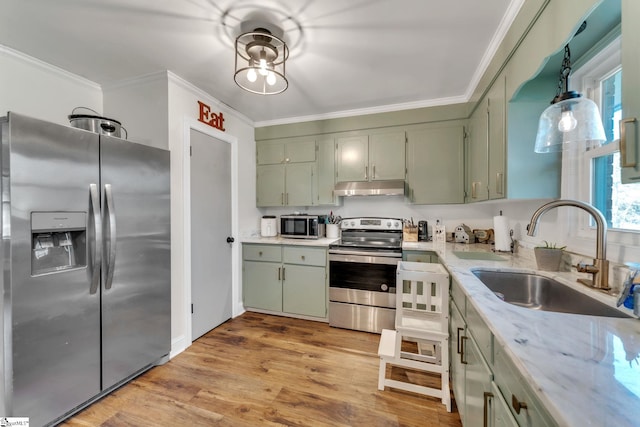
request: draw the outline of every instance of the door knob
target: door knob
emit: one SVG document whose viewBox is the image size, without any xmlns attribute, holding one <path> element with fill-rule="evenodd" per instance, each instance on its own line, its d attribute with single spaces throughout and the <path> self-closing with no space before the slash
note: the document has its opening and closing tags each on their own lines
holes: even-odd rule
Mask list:
<svg viewBox="0 0 640 427">
<path fill-rule="evenodd" d="M 233 237 L 227 237 L 227 240 L 226 238 L 227 243 L 233 243 L 235 241 Z"/>
</svg>

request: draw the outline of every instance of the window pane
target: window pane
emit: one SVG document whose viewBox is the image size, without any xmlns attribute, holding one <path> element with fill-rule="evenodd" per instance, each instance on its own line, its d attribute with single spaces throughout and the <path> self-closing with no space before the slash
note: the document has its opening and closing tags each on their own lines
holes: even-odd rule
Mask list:
<svg viewBox="0 0 640 427">
<path fill-rule="evenodd" d="M 608 143 L 619 138 L 619 122 L 621 118 L 622 109 L 621 100 L 621 69 L 602 81 L 602 112 L 603 124 Z"/>
<path fill-rule="evenodd" d="M 640 231 L 640 183 L 622 185 L 620 181 L 619 151 L 615 153 L 593 159 L 593 193 L 592 198 L 594 206 L 600 210 L 604 215 L 610 228 Z"/>
</svg>

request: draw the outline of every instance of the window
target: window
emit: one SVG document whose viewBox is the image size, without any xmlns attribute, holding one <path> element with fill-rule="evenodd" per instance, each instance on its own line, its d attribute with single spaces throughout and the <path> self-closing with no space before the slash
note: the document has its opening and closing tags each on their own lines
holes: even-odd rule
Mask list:
<svg viewBox="0 0 640 427">
<path fill-rule="evenodd" d="M 620 184 L 618 126 L 621 115 L 621 72 L 620 37 L 614 40 L 610 39 L 594 50 L 598 49 L 598 53 L 585 62 L 581 57 L 573 63 L 573 71 L 569 81 L 571 90 L 576 90 L 595 101 L 600 109 L 608 141 L 605 145 L 588 151 L 564 150 L 562 160 L 562 198 L 586 201 L 594 205 L 605 215 L 609 228 L 607 239 L 607 258 L 614 262 L 635 261 L 640 258 L 639 238 L 640 234 L 640 184 Z M 561 223 L 559 232 L 564 234 L 571 251 L 582 254 L 593 254 L 595 247 L 595 225 L 589 214 L 576 209 L 568 209 L 558 213 Z"/>
<path fill-rule="evenodd" d="M 576 154 L 573 160 L 582 163 L 573 169 L 581 179 L 574 186 L 574 193 L 567 195 L 590 202 L 604 214 L 610 229 L 622 231 L 640 231 L 640 183 L 622 185 L 620 181 L 619 134 L 619 123 L 622 113 L 622 72 L 620 60 L 620 43 L 618 38 L 573 74 L 573 79 L 577 82 L 578 90 L 596 102 L 599 106 L 607 139 L 607 143 L 602 147 L 582 153 Z M 590 221 L 582 226 L 590 227 L 594 224 Z"/>
</svg>

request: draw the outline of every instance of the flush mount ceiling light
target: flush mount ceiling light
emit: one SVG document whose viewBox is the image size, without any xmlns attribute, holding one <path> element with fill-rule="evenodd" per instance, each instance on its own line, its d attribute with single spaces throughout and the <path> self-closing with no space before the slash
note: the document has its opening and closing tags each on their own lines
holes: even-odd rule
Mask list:
<svg viewBox="0 0 640 427">
<path fill-rule="evenodd" d="M 242 33 L 235 40 L 235 70 L 234 81 L 242 88 L 250 92 L 263 95 L 270 95 L 280 93 L 287 89 L 288 85 L 285 69 L 285 64 L 289 54 L 288 47 L 283 38 L 281 29 L 264 23 L 246 22 L 241 25 Z"/>
<path fill-rule="evenodd" d="M 540 116 L 534 151 L 538 153 L 558 152 L 568 147 L 571 143 L 584 143 L 587 150 L 600 146 L 606 139 L 600 114 L 597 106 L 592 100 L 582 97 L 580 93 L 568 90 L 568 77 L 571 71 L 569 44 L 566 44 L 564 52 L 564 58 L 560 72 L 557 92 L 549 107 Z"/>
</svg>

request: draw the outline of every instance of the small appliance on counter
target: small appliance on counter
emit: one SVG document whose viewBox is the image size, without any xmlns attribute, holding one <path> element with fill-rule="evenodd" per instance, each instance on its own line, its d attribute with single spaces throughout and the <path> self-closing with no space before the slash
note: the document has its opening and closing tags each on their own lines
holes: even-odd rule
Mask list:
<svg viewBox="0 0 640 427">
<path fill-rule="evenodd" d="M 295 214 L 284 215 L 280 216 L 280 233 L 282 237 L 289 238 L 317 239 L 325 236 L 325 224 L 321 222 L 318 215 L 310 215 L 302 213 L 293 213 Z"/>
<path fill-rule="evenodd" d="M 428 241 L 428 225 L 427 221 L 419 221 L 418 224 L 418 241 Z"/>
<path fill-rule="evenodd" d="M 261 237 L 273 237 L 277 236 L 277 223 L 276 216 L 270 215 L 266 215 L 261 218 Z"/>
</svg>

